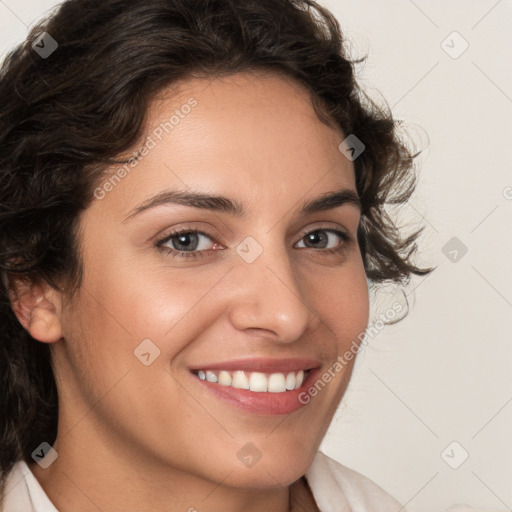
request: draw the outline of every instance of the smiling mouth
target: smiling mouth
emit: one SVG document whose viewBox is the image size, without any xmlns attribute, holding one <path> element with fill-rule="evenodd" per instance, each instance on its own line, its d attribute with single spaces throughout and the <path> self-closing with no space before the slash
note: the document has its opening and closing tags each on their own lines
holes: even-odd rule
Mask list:
<svg viewBox="0 0 512 512">
<path fill-rule="evenodd" d="M 219 384 L 221 386 L 247 390 L 255 392 L 280 393 L 295 390 L 301 387 L 304 381 L 310 373 L 310 370 L 303 370 L 286 372 L 266 373 L 253 371 L 249 372 L 242 370 L 231 371 L 221 370 L 195 370 L 191 372 L 201 380 Z"/>
</svg>

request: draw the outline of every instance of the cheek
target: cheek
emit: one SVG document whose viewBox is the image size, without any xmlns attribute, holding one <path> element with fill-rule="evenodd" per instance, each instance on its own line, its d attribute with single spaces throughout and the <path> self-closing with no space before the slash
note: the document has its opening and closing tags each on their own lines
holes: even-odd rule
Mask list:
<svg viewBox="0 0 512 512">
<path fill-rule="evenodd" d="M 79 303 L 68 316 L 68 323 L 73 330 L 72 338 L 77 340 L 74 350 L 77 358 L 91 368 L 96 376 L 101 373 L 112 373 L 116 375 L 124 368 L 143 366 L 137 358 L 138 348 L 150 347 L 151 359 L 157 354 L 155 365 L 168 364 L 193 340 L 205 332 L 219 314 L 219 302 L 211 300 L 210 293 L 226 273 L 219 270 L 202 271 L 198 269 L 180 272 L 175 269 L 157 268 L 149 269 L 135 268 L 118 260 L 118 265 L 103 269 L 101 273 L 90 274 L 85 281 Z"/>
<path fill-rule="evenodd" d="M 348 336 L 351 342 L 355 340 L 361 341 L 361 336 L 364 332 L 367 326 L 369 318 L 369 301 L 368 286 L 366 276 L 362 264 L 353 274 L 350 280 L 340 292 L 342 296 L 340 299 L 341 303 L 338 310 L 340 313 L 339 317 L 340 322 L 336 325 L 345 340 Z"/>
<path fill-rule="evenodd" d="M 335 338 L 338 352 L 344 351 L 346 346 L 351 345 L 353 340 L 359 341 L 367 326 L 369 315 L 369 296 L 366 276 L 362 262 L 355 261 L 349 265 L 321 275 L 311 276 L 307 279 L 308 287 L 307 296 L 330 335 Z M 330 354 L 335 358 L 339 354 Z"/>
<path fill-rule="evenodd" d="M 212 324 L 217 313 L 216 301 L 208 300 L 208 293 L 224 274 L 187 272 L 180 278 L 177 272 L 135 272 L 129 273 L 126 266 L 110 267 L 101 274 L 87 275 L 78 300 L 66 313 L 65 322 L 68 327 L 66 338 L 67 363 L 62 357 L 63 379 L 67 395 L 73 398 L 81 397 L 84 402 L 84 411 L 79 416 L 90 410 L 105 424 L 115 425 L 116 430 L 128 435 L 137 429 L 144 433 L 145 442 L 158 446 L 171 424 L 178 432 L 181 424 L 194 425 L 193 414 L 202 418 L 213 433 L 217 426 L 207 417 L 200 416 L 202 412 L 179 383 L 180 376 L 172 373 L 181 360 L 181 353 Z M 148 421 L 143 427 L 133 424 L 133 417 L 145 417 Z M 170 411 L 182 411 L 181 416 L 170 415 Z"/>
</svg>

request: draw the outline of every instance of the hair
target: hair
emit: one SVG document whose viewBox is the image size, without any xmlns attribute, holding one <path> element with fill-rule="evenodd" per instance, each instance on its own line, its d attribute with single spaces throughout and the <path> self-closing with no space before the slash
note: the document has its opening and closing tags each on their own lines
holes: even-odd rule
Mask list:
<svg viewBox="0 0 512 512">
<path fill-rule="evenodd" d="M 58 399 L 49 344 L 38 342 L 21 325 L 12 308 L 7 274 L 32 282 L 44 281 L 71 297 L 80 287 L 83 269 L 78 238 L 79 215 L 93 201 L 93 190 L 111 166 L 120 162 L 119 157 L 141 138 L 150 102 L 165 88 L 191 77 L 214 77 L 245 71 L 264 70 L 285 73 L 309 89 L 316 112 L 325 123 L 334 122 L 346 135 L 354 134 L 366 147 L 354 163 L 357 190 L 362 206 L 358 240 L 368 280 L 377 283 L 406 283 L 412 274 L 423 275 L 433 270 L 418 268 L 412 261 L 417 251 L 416 241 L 421 229 L 404 238 L 385 210 L 387 204 L 404 204 L 415 190 L 416 180 L 413 152 L 399 134 L 398 126 L 387 106 L 379 106 L 357 86 L 354 66 L 363 60 L 350 60 L 339 24 L 330 12 L 311 0 L 88 0 L 66 0 L 46 19 L 32 28 L 26 40 L 7 55 L 0 71 L 0 273 L 0 323 L 2 330 L 0 341 L 0 496 L 8 473 L 18 459 L 31 460 L 31 454 L 43 440 L 53 445 L 57 435 Z M 58 43 L 58 49 L 43 59 L 32 45 L 43 31 Z"/>
</svg>

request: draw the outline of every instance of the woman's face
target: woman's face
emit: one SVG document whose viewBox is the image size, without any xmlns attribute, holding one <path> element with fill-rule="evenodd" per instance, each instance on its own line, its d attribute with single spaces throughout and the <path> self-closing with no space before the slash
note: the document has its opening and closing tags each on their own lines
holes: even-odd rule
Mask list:
<svg viewBox="0 0 512 512">
<path fill-rule="evenodd" d="M 79 220 L 85 278 L 78 294 L 61 312 L 62 339 L 53 346 L 60 397 L 60 446 L 72 441 L 106 460 L 136 461 L 139 467 L 179 470 L 212 481 L 253 488 L 289 484 L 304 474 L 319 446 L 348 383 L 354 360 L 343 357 L 368 325 L 367 283 L 356 235 L 360 217 L 356 194 L 353 164 L 337 148 L 346 135 L 323 124 L 316 116 L 308 93 L 294 81 L 274 75 L 239 74 L 220 79 L 193 79 L 183 83 L 179 91 L 161 98 L 151 107 L 147 128 L 146 148 L 137 164 L 96 188 L 96 198 Z M 310 370 L 299 390 L 285 389 L 300 385 L 300 370 Z M 320 203 L 319 198 L 343 192 L 336 200 Z M 270 385 L 271 391 L 256 391 Z"/>
</svg>

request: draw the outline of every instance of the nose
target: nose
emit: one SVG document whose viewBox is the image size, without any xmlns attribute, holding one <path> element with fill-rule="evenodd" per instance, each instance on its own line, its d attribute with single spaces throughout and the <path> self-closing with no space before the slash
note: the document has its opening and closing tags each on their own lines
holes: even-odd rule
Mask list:
<svg viewBox="0 0 512 512">
<path fill-rule="evenodd" d="M 248 332 L 273 339 L 282 343 L 290 343 L 300 338 L 308 328 L 313 330 L 320 321 L 318 314 L 308 302 L 304 292 L 305 288 L 300 286 L 296 271 L 293 267 L 285 247 L 271 250 L 265 248 L 255 261 L 249 263 L 241 257 L 237 256 L 236 267 L 231 277 L 235 284 L 231 287 L 229 317 L 233 326 L 241 331 Z"/>
</svg>

